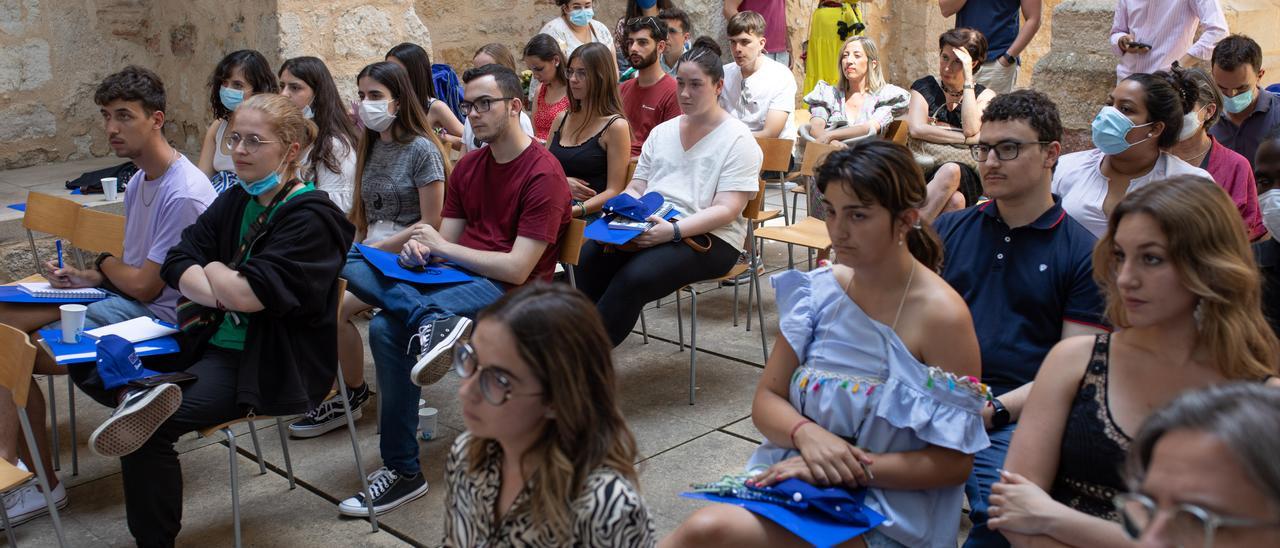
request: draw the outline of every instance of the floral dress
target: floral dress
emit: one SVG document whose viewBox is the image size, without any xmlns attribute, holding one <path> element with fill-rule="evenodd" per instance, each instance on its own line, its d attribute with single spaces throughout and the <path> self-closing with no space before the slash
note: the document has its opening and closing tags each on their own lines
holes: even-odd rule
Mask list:
<svg viewBox="0 0 1280 548">
<path fill-rule="evenodd" d="M 829 267 L 808 272 L 788 271 L 772 277 L 781 318 L 780 330 L 801 361 L 790 381 L 789 401 L 800 413 L 830 432 L 872 453 L 916 451 L 934 445 L 972 455 L 990 445 L 980 414 L 989 394 L 986 387 L 973 377 L 960 377 L 917 361 L 891 327 L 870 318 L 846 293 Z M 964 494 L 962 483 L 951 487 L 923 490 L 868 489 L 865 504 L 888 518 L 875 532 L 908 547 L 954 547 Z M 800 453 L 767 441 L 750 458 L 748 468 L 766 467 Z"/>
</svg>

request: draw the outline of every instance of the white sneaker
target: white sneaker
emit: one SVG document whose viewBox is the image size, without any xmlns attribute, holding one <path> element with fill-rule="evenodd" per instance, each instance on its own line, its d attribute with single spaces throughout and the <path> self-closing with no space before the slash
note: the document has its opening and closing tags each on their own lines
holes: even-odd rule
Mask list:
<svg viewBox="0 0 1280 548">
<path fill-rule="evenodd" d="M 4 494 L 3 499 L 4 506 L 10 523 L 14 527 L 40 517 L 48 513 L 45 497 L 34 482 Z M 58 486 L 53 489 L 52 496 L 56 507 L 60 509 L 65 508 L 67 504 L 67 496 L 64 484 L 60 482 Z M 0 524 L 0 530 L 4 526 Z"/>
</svg>

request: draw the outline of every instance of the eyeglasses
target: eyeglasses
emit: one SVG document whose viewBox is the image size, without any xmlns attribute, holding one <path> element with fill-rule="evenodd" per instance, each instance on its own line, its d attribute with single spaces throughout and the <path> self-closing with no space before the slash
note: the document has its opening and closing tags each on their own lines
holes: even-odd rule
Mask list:
<svg viewBox="0 0 1280 548">
<path fill-rule="evenodd" d="M 506 374 L 497 370 L 492 366 L 480 366 L 474 348 L 467 342 L 460 341 L 454 346 L 453 369 L 461 378 L 466 379 L 478 373 L 479 388 L 485 401 L 494 406 L 500 406 L 513 397 L 532 396 L 540 396 L 543 392 L 531 393 L 514 393 L 511 380 Z"/>
<path fill-rule="evenodd" d="M 250 154 L 256 154 L 263 144 L 278 143 L 282 141 L 276 140 L 263 140 L 256 135 L 251 135 L 247 137 L 243 137 L 237 132 L 232 132 L 228 139 L 229 148 L 233 151 L 239 146 L 243 146 L 246 151 Z"/>
<path fill-rule="evenodd" d="M 487 97 L 483 97 L 473 102 L 471 101 L 461 101 L 459 104 L 459 110 L 465 116 L 469 115 L 473 110 L 478 113 L 484 113 L 490 111 L 494 102 L 505 101 L 516 99 L 516 97 L 499 97 L 493 98 Z"/>
<path fill-rule="evenodd" d="M 588 71 L 585 69 L 571 69 L 567 71 L 567 74 L 570 79 L 574 79 L 585 80 L 588 75 Z"/>
<path fill-rule="evenodd" d="M 1242 518 L 1225 517 L 1195 505 L 1181 504 L 1170 510 L 1172 514 L 1166 524 L 1167 537 L 1176 545 L 1188 548 L 1200 547 L 1211 548 L 1217 529 L 1224 528 L 1275 527 L 1280 526 L 1280 521 L 1266 521 Z M 1126 493 L 1115 496 L 1114 503 L 1121 516 L 1122 524 L 1127 534 L 1133 539 L 1137 539 L 1154 524 L 1160 514 L 1164 511 L 1148 496 L 1138 493 Z"/>
<path fill-rule="evenodd" d="M 661 23 L 659 18 L 654 16 L 644 16 L 640 17 L 634 18 L 628 22 L 628 26 L 635 24 L 639 24 L 652 29 L 652 35 L 656 37 L 660 33 L 662 32 Z"/>
<path fill-rule="evenodd" d="M 999 161 L 1010 161 L 1017 158 L 1022 147 L 1027 145 L 1038 144 L 1043 145 L 1051 143 L 1050 141 L 1020 142 L 1014 141 L 1002 141 L 994 145 L 984 144 L 976 144 L 968 145 L 973 159 L 978 162 L 986 162 L 990 152 L 994 150 Z"/>
</svg>

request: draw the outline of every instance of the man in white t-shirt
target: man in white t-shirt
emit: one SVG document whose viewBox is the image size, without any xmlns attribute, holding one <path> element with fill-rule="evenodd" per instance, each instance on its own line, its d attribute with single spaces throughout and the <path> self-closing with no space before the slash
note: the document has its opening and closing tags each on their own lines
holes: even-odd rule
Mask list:
<svg viewBox="0 0 1280 548">
<path fill-rule="evenodd" d="M 720 94 L 720 105 L 733 116 L 745 123 L 756 137 L 795 139 L 797 134 L 793 116 L 797 86 L 794 76 L 787 67 L 763 54 L 766 43 L 765 35 L 766 23 L 760 14 L 750 11 L 736 13 L 729 21 L 728 30 L 734 62 L 724 65 L 724 84 Z"/>
</svg>

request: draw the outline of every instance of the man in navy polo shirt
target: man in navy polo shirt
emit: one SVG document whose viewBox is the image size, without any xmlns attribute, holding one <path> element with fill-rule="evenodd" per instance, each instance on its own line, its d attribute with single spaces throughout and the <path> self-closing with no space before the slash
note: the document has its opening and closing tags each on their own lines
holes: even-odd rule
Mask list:
<svg viewBox="0 0 1280 548">
<path fill-rule="evenodd" d="M 942 275 L 969 304 L 981 348 L 983 380 L 997 396 L 983 413 L 992 445 L 975 456 L 973 472 L 966 485 L 973 525 L 965 547 L 1009 546 L 1002 535 L 986 528 L 987 498 L 1003 464 L 1014 427 L 1044 356 L 1061 338 L 1103 331 L 1103 298 L 1092 278 L 1092 251 L 1096 237 L 1067 215 L 1050 189 L 1052 170 L 1060 154 L 1062 129 L 1056 105 L 1043 94 L 1030 90 L 1022 90 L 995 97 L 983 114 L 979 143 L 972 146 L 990 202 L 940 216 L 934 224 L 944 243 L 946 259 Z"/>
<path fill-rule="evenodd" d="M 988 41 L 987 58 L 975 76 L 976 82 L 1001 94 L 1011 92 L 1016 81 L 1020 55 L 1030 44 L 1041 24 L 1042 0 L 939 0 L 939 6 L 944 17 L 956 16 L 955 28 L 969 27 L 981 32 Z M 1019 25 L 1019 13 L 1024 21 Z"/>
</svg>

